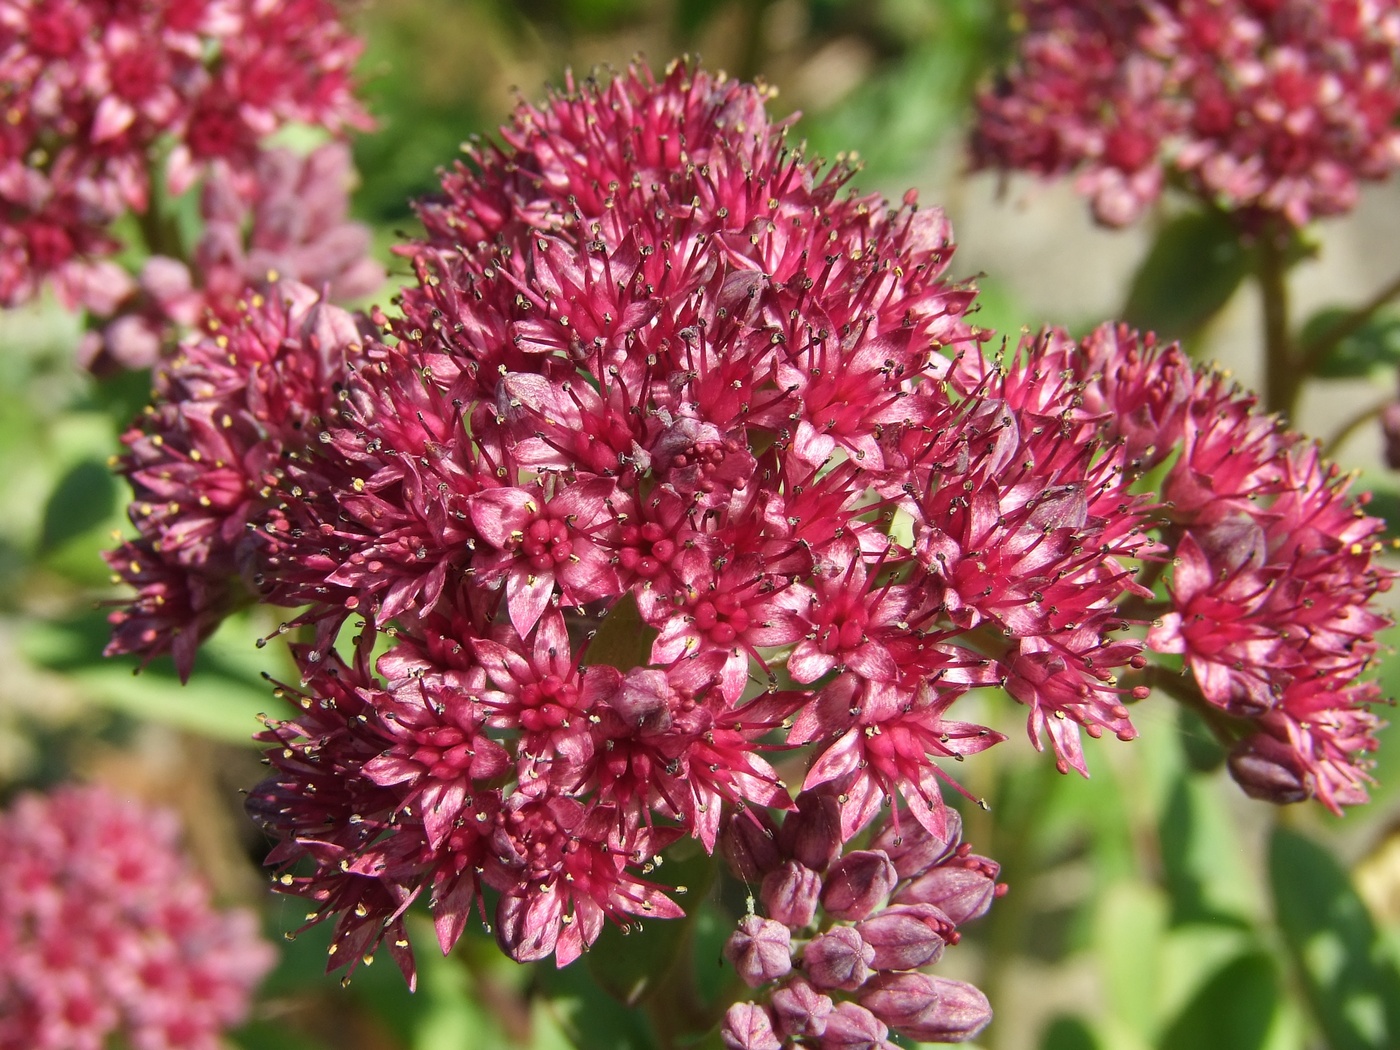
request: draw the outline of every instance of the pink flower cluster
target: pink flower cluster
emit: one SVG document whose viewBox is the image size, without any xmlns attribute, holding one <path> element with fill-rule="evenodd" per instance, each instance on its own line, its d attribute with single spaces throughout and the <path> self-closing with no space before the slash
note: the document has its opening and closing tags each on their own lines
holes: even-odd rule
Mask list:
<svg viewBox="0 0 1400 1050">
<path fill-rule="evenodd" d="M 802 793 L 779 829 L 762 816 L 736 815 L 722 844 L 738 876 L 758 885 L 763 914 L 747 914 L 727 943 L 724 954 L 748 986 L 763 990 L 765 1002 L 736 1003 L 728 1011 L 720 1034 L 728 1050 L 778 1050 L 800 1046 L 829 1050 L 894 1050 L 888 1032 L 925 1042 L 958 1042 L 974 1037 L 991 1019 L 990 1005 L 980 991 L 966 983 L 924 973 L 960 936 L 956 927 L 982 915 L 1006 887 L 995 882 L 999 866 L 960 843 L 961 825 L 956 811 L 949 810 L 944 836 L 935 836 L 913 821 L 882 821 L 866 849 L 842 851 L 838 800 L 827 791 Z"/>
<path fill-rule="evenodd" d="M 282 690 L 296 714 L 264 732 L 274 773 L 251 797 L 251 810 L 276 838 L 280 885 L 335 921 L 334 962 L 351 967 L 383 941 L 411 976 L 403 913 L 425 895 L 445 951 L 480 908 L 513 958 L 572 960 L 596 940 L 603 923 L 681 914 L 651 870 L 666 844 L 689 835 L 713 852 L 732 813 L 792 810 L 797 791 L 824 798 L 839 847 L 893 806 L 891 836 L 955 841 L 941 796 L 952 766 L 1003 738 L 952 710 L 969 691 L 995 687 L 1025 706 L 1030 741 L 1052 749 L 1059 769 L 1087 770 L 1082 736 L 1134 737 L 1128 704 L 1149 694 L 1144 642 L 1186 649 L 1207 706 L 1252 732 L 1234 765 L 1248 785 L 1296 771 L 1296 795 L 1352 802 L 1363 776 L 1350 762 L 1370 744 L 1369 688 L 1351 684 L 1374 647 L 1373 595 L 1390 577 L 1371 563 L 1377 522 L 1358 511 L 1312 453 L 1174 351 L 1108 327 L 1078 345 L 1054 332 L 988 360 L 968 316 L 976 293 L 943 277 L 953 245 L 941 211 L 840 192 L 849 171 L 820 168 L 792 151 L 757 89 L 678 64 L 658 80 L 642 68 L 519 109 L 501 144 L 478 146 L 422 210 L 428 239 L 407 248 L 417 279 L 398 298 L 399 317 L 357 320 L 289 281 L 247 298 L 243 316 L 189 343 L 158 374 L 160 399 L 126 438 L 137 537 L 110 560 L 138 597 L 114 616 L 113 652 L 166 653 L 188 674 L 199 639 L 241 600 L 298 608 L 316 635 L 295 649 L 304 682 Z M 1204 600 L 1229 568 L 1244 621 Z M 1165 503 L 1138 490 L 1165 474 Z M 1251 634 L 1269 616 L 1274 644 Z M 1161 581 L 1172 551 L 1184 567 Z"/>
<path fill-rule="evenodd" d="M 1131 222 L 1159 196 L 1169 178 L 1251 224 L 1274 215 L 1298 227 L 1315 217 L 1342 213 L 1354 206 L 1359 181 L 1386 178 L 1400 162 L 1400 71 L 1400 5 L 1393 0 L 1156 0 L 1148 1 L 1024 0 L 1020 9 L 1026 25 L 1014 66 L 998 84 L 981 94 L 973 150 L 977 165 L 1057 176 L 1074 172 L 1100 223 L 1117 226 Z"/>
<path fill-rule="evenodd" d="M 338 392 L 349 370 L 346 357 L 359 351 L 355 320 L 302 285 L 281 284 L 270 300 L 253 291 L 242 303 L 247 315 L 227 330 L 217 323 L 155 372 L 155 402 L 124 440 L 129 450 L 121 466 L 135 494 L 128 513 L 139 535 L 105 556 L 117 576 L 137 590 L 129 606 L 112 614 L 113 635 L 107 652 L 172 653 L 182 677 L 188 677 L 198 645 L 227 614 L 247 602 L 260 586 L 255 563 L 263 545 L 252 530 L 261 526 L 283 458 L 297 452 L 320 420 L 334 414 Z"/>
<path fill-rule="evenodd" d="M 15 305 L 33 296 L 43 281 L 51 278 L 62 299 L 107 314 L 128 283 L 115 264 L 101 260 L 118 247 L 106 227 L 125 211 L 147 212 L 159 151 L 169 148 L 164 176 L 173 192 L 183 192 L 206 165 L 219 160 L 240 178 L 250 175 L 261 138 L 292 121 L 338 130 L 365 125 L 368 119 L 350 92 L 349 72 L 361 46 L 343 27 L 333 0 L 100 0 L 0 0 L 0 85 L 4 86 L 0 131 L 0 305 Z"/>
<path fill-rule="evenodd" d="M 116 1039 L 133 1050 L 218 1050 L 223 1032 L 246 1018 L 253 989 L 275 962 L 275 950 L 259 936 L 253 913 L 216 911 L 207 888 L 178 849 L 178 826 L 173 814 L 123 802 L 97 787 L 66 787 L 47 796 L 23 795 L 0 818 L 0 875 L 6 890 L 0 897 L 0 1050 L 102 1050 Z"/>
<path fill-rule="evenodd" d="M 1390 622 L 1375 606 L 1375 595 L 1390 588 L 1394 573 L 1375 562 L 1385 524 L 1362 511 L 1367 497 L 1348 498 L 1349 478 L 1322 460 L 1317 447 L 1255 411 L 1257 399 L 1230 386 L 1217 374 L 1196 371 L 1177 346 L 1161 347 L 1125 328 L 1105 325 L 1078 345 L 1057 330 L 1043 334 L 1034 353 L 1046 368 L 1062 368 L 1084 379 L 1085 409 L 1104 413 L 1134 473 L 1156 471 L 1162 497 L 1160 535 L 1173 553 L 1166 602 L 1147 635 L 1147 646 L 1155 652 L 1183 654 L 1197 692 L 1222 735 L 1234 742 L 1230 769 L 1249 794 L 1280 803 L 1316 797 L 1332 810 L 1366 800 L 1367 776 L 1358 756 L 1375 749 L 1379 721 L 1367 706 L 1381 698 L 1378 685 L 1357 680 L 1378 651 L 1375 634 Z"/>
</svg>

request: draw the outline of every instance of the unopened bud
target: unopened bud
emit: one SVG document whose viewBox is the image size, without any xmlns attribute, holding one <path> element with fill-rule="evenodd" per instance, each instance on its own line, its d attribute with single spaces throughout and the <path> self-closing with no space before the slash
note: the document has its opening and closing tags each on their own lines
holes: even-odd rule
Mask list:
<svg viewBox="0 0 1400 1050">
<path fill-rule="evenodd" d="M 937 907 L 957 926 L 985 914 L 996 894 L 996 876 L 1000 867 L 988 858 L 970 856 L 957 863 L 936 867 L 903 888 L 896 894 L 896 904 L 928 904 Z"/>
<path fill-rule="evenodd" d="M 853 927 L 837 926 L 810 941 L 803 954 L 803 968 L 811 982 L 818 987 L 851 991 L 861 986 L 872 974 L 871 964 L 876 950 L 866 943 Z"/>
<path fill-rule="evenodd" d="M 777 828 L 765 812 L 750 806 L 728 820 L 720 834 L 720 849 L 736 877 L 747 883 L 757 883 L 770 871 L 777 867 L 782 859 L 777 842 Z"/>
<path fill-rule="evenodd" d="M 836 1005 L 827 1019 L 826 1029 L 820 1041 L 821 1050 L 884 1050 L 892 1045 L 887 1042 L 888 1027 L 862 1005 L 844 1000 Z"/>
<path fill-rule="evenodd" d="M 822 889 L 822 878 L 814 871 L 793 860 L 789 860 L 763 877 L 760 892 L 765 914 L 793 929 L 802 929 L 813 921 Z"/>
<path fill-rule="evenodd" d="M 955 932 L 955 925 L 937 908 L 929 904 L 892 905 L 855 926 L 863 940 L 874 949 L 873 968 L 880 971 L 909 970 L 936 962 L 941 955 L 946 942 Z"/>
<path fill-rule="evenodd" d="M 785 816 L 780 832 L 779 844 L 785 854 L 796 859 L 805 866 L 819 872 L 824 870 L 840 853 L 843 843 L 841 832 L 840 805 L 836 796 L 829 791 L 817 789 L 801 792 L 796 799 L 796 809 Z"/>
<path fill-rule="evenodd" d="M 895 867 L 883 851 L 862 850 L 848 853 L 834 863 L 827 874 L 821 900 L 825 911 L 835 918 L 852 921 L 866 918 L 886 903 L 898 879 Z"/>
<path fill-rule="evenodd" d="M 791 935 L 788 927 L 775 920 L 752 915 L 744 918 L 725 945 L 724 955 L 749 987 L 757 987 L 783 976 L 791 971 Z"/>
<path fill-rule="evenodd" d="M 1277 804 L 1288 804 L 1306 800 L 1315 794 L 1315 778 L 1299 761 L 1296 753 L 1284 742 L 1262 731 L 1236 743 L 1228 759 L 1228 770 L 1248 796 Z"/>
<path fill-rule="evenodd" d="M 893 823 L 885 823 L 871 841 L 870 848 L 883 850 L 894 864 L 901 879 L 913 877 L 932 867 L 952 854 L 961 840 L 962 828 L 961 818 L 957 810 L 944 806 L 945 831 L 943 836 L 935 836 L 916 820 L 906 817 L 896 829 Z"/>
<path fill-rule="evenodd" d="M 728 1009 L 721 1027 L 721 1039 L 727 1050 L 781 1050 L 782 1044 L 774 1032 L 771 1020 L 764 1008 L 754 1003 L 735 1003 Z"/>
<path fill-rule="evenodd" d="M 777 1023 L 777 1029 L 785 1038 L 820 1037 L 825 1032 L 827 1019 L 833 1009 L 833 1002 L 829 997 L 819 992 L 807 981 L 800 976 L 796 976 L 771 994 L 771 1009 Z"/>
<path fill-rule="evenodd" d="M 861 990 L 859 1002 L 898 1033 L 911 1039 L 927 1042 L 959 1042 L 972 1038 L 990 1022 L 992 1014 L 987 998 L 976 988 L 963 982 L 914 972 L 881 974 Z"/>
</svg>

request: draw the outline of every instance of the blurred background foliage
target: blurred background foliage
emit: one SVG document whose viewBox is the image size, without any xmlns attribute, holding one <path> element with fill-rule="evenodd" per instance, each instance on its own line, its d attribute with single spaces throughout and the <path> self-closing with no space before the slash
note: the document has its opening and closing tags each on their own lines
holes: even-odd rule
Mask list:
<svg viewBox="0 0 1400 1050">
<path fill-rule="evenodd" d="M 1278 810 L 1247 800 L 1222 773 L 1223 755 L 1194 717 L 1156 698 L 1137 707 L 1140 740 L 1091 748 L 1092 780 L 1061 776 L 1022 743 L 1021 712 L 1004 702 L 980 714 L 1014 739 L 968 764 L 969 787 L 992 805 L 966 814 L 969 841 L 1000 862 L 1011 891 L 941 964 L 942 972 L 977 982 L 999 1014 L 978 1044 L 988 1050 L 1354 1050 L 1400 1046 L 1400 739 L 1381 749 L 1374 802 L 1337 821 L 1315 805 Z M 957 0 L 365 0 L 355 14 L 368 45 L 360 71 L 379 130 L 356 141 L 358 216 L 374 225 L 383 252 L 414 225 L 409 198 L 428 193 L 467 135 L 492 133 L 520 94 L 642 56 L 659 66 L 680 53 L 700 54 L 707 66 L 779 86 L 778 112 L 804 114 L 793 136 L 824 157 L 856 153 L 865 165 L 855 184 L 896 197 L 915 184 L 924 202 L 946 204 L 961 238 L 954 275 L 979 278 L 983 323 L 1010 336 L 1048 320 L 1083 328 L 1115 312 L 1229 360 L 1249 379 L 1254 343 L 1235 294 L 1249 270 L 1243 249 L 1206 216 L 1166 213 L 1154 230 L 1110 235 L 1089 228 L 1078 201 L 965 173 L 961 146 L 973 89 L 1003 57 L 1011 36 L 1005 3 Z M 277 648 L 251 644 L 278 627 L 261 609 L 231 620 L 211 642 L 190 684 L 181 688 L 166 660 L 144 669 L 101 658 L 111 589 L 99 554 L 124 527 L 124 488 L 108 471 L 122 430 L 147 397 L 148 375 L 93 381 L 71 363 L 80 322 L 49 305 L 0 316 L 0 772 L 3 794 L 79 775 L 176 806 L 186 818 L 191 845 L 224 899 L 263 903 L 272 937 L 301 926 L 292 900 L 268 900 L 257 865 L 265 846 L 241 813 L 240 791 L 260 779 L 254 715 L 273 706 L 263 675 L 291 676 Z M 682 1044 L 616 998 L 670 997 L 675 981 L 690 981 L 705 1005 L 730 995 L 718 952 L 744 902 L 712 893 L 680 933 L 654 924 L 627 944 L 628 971 L 515 967 L 480 933 L 445 960 L 425 946 L 416 997 L 390 967 L 361 968 L 346 990 L 324 974 L 326 935 L 314 930 L 289 942 L 252 1022 L 235 1037 L 242 1050 L 454 1050 L 478 1047 L 645 1048 Z M 1400 319 L 1384 315 L 1349 338 L 1327 382 L 1343 383 L 1304 410 L 1304 423 L 1346 429 L 1349 409 L 1382 399 L 1400 356 Z M 1336 449 L 1345 465 L 1361 467 L 1381 509 L 1400 508 L 1400 486 L 1356 427 Z M 1380 669 L 1389 696 L 1400 692 L 1400 660 Z M 1379 281 L 1400 268 L 1396 252 L 1373 261 Z M 1303 270 L 1319 298 L 1331 293 L 1323 270 Z M 1317 266 L 1327 265 L 1332 227 L 1318 236 Z M 1327 325 L 1323 301 L 1312 324 Z"/>
</svg>

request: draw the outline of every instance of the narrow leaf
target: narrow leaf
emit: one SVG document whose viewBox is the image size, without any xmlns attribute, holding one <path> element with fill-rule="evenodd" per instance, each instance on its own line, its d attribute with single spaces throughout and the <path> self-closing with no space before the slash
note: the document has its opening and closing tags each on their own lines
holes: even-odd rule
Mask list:
<svg viewBox="0 0 1400 1050">
<path fill-rule="evenodd" d="M 1278 924 L 1315 1018 L 1331 1050 L 1389 1050 L 1400 1044 L 1400 973 L 1381 940 L 1373 920 L 1342 869 L 1327 851 L 1298 833 L 1279 826 L 1270 839 L 1269 872 Z"/>
<path fill-rule="evenodd" d="M 1280 996 L 1279 976 L 1271 959 L 1263 953 L 1253 953 L 1235 959 L 1214 974 L 1169 1025 L 1159 1044 L 1159 1050 L 1200 1050 L 1205 1047 L 1228 1047 L 1232 1050 L 1261 1050 L 1266 1044 Z"/>
<path fill-rule="evenodd" d="M 1209 212 L 1192 212 L 1171 221 L 1162 229 L 1149 253 L 1134 277 L 1123 312 L 1124 319 L 1138 328 L 1151 329 L 1170 339 L 1184 339 L 1194 335 L 1227 303 L 1249 272 L 1249 255 L 1241 245 L 1236 230 L 1227 220 Z"/>
</svg>

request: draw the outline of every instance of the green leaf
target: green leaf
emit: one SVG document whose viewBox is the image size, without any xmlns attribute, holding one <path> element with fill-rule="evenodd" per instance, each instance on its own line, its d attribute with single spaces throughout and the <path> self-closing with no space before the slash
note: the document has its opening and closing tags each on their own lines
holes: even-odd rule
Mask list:
<svg viewBox="0 0 1400 1050">
<path fill-rule="evenodd" d="M 153 663 L 142 674 L 134 674 L 134 661 L 101 656 L 109 628 L 99 612 L 66 622 L 36 621 L 27 626 L 21 638 L 21 652 L 32 664 L 63 673 L 68 680 L 78 685 L 93 702 L 138 718 L 166 724 L 218 740 L 251 746 L 251 736 L 259 730 L 259 712 L 279 713 L 269 687 L 246 674 L 236 653 L 221 659 L 220 651 L 235 645 L 227 639 L 210 638 L 200 670 L 183 686 L 166 660 Z"/>
<path fill-rule="evenodd" d="M 1400 973 L 1381 940 L 1372 919 L 1341 867 L 1326 850 L 1295 832 L 1281 826 L 1274 831 L 1269 848 L 1269 874 L 1279 926 L 1313 1014 L 1331 1050 L 1385 1050 L 1400 1045 Z"/>
<path fill-rule="evenodd" d="M 1123 312 L 1124 320 L 1137 328 L 1150 329 L 1169 339 L 1185 339 L 1197 333 L 1227 303 L 1250 270 L 1250 256 L 1241 245 L 1236 229 L 1224 218 L 1209 212 L 1192 212 L 1174 219 L 1161 230 L 1148 255 L 1135 274 Z"/>
<path fill-rule="evenodd" d="M 1040 1050 L 1101 1050 L 1100 1044 L 1093 1031 L 1085 1020 L 1076 1016 L 1062 1016 L 1056 1018 L 1047 1026 L 1041 1041 Z"/>
<path fill-rule="evenodd" d="M 589 643 L 586 658 L 588 665 L 603 664 L 624 669 L 645 666 L 650 663 L 650 650 L 657 631 L 643 623 L 631 593 L 623 596 L 608 613 Z"/>
<path fill-rule="evenodd" d="M 69 469 L 51 493 L 46 504 L 41 530 L 39 548 L 41 553 L 51 552 L 66 542 L 107 521 L 116 507 L 117 483 L 108 465 L 93 459 L 85 459 Z"/>
<path fill-rule="evenodd" d="M 1100 972 L 1113 1020 L 1144 1043 L 1150 1042 L 1156 1030 L 1157 991 L 1160 980 L 1160 950 L 1166 924 L 1166 902 L 1159 890 L 1140 882 L 1121 881 L 1108 889 L 1100 899 L 1095 935 L 1096 953 L 1101 965 Z"/>
<path fill-rule="evenodd" d="M 661 868 L 648 877 L 666 886 L 678 887 L 667 894 L 678 899 L 687 912 L 685 917 L 677 919 L 639 921 L 626 931 L 610 922 L 586 957 L 589 972 L 602 988 L 627 1006 L 635 1006 L 644 999 L 657 993 L 673 969 L 689 954 L 691 929 L 699 912 L 697 905 L 704 897 L 713 881 L 718 862 L 693 843 L 683 842 L 673 846 Z"/>
<path fill-rule="evenodd" d="M 1315 374 L 1322 378 L 1346 378 L 1365 377 L 1373 373 L 1393 371 L 1400 362 L 1400 318 L 1372 316 L 1357 329 L 1338 341 L 1326 358 L 1316 367 Z M 1330 338 L 1352 315 L 1351 309 L 1330 307 L 1316 312 L 1304 325 L 1299 337 L 1299 345 L 1307 352 L 1308 348 Z"/>
<path fill-rule="evenodd" d="M 1168 1026 L 1159 1044 L 1159 1050 L 1259 1050 L 1266 1045 L 1280 998 L 1279 975 L 1270 957 L 1260 951 L 1237 958 L 1215 973 Z"/>
<path fill-rule="evenodd" d="M 577 1050 L 656 1050 L 657 1042 L 643 1012 L 626 1007 L 602 990 L 590 977 L 589 968 L 578 965 L 557 969 L 547 964 L 538 970 L 539 986 L 544 994 L 546 1007 L 553 1020 Z"/>
<path fill-rule="evenodd" d="M 1175 782 L 1160 821 L 1161 850 L 1165 879 L 1171 900 L 1171 920 L 1174 925 L 1201 922 L 1246 927 L 1251 910 L 1250 879 L 1239 858 L 1238 837 L 1227 812 L 1216 797 L 1217 783 L 1198 776 L 1183 775 Z"/>
</svg>

